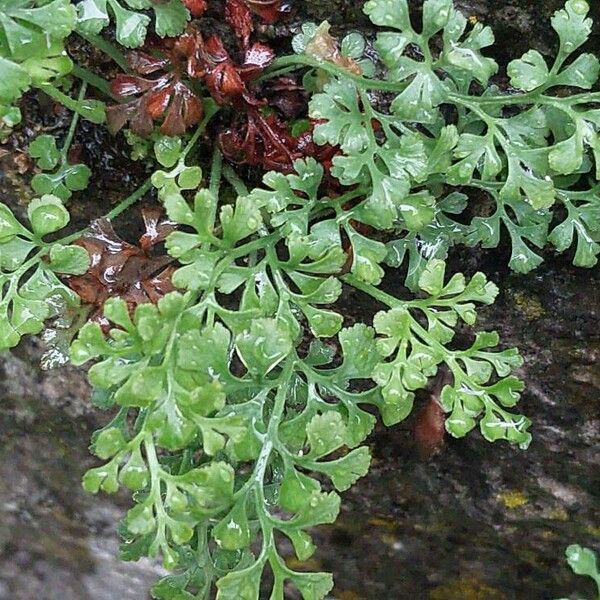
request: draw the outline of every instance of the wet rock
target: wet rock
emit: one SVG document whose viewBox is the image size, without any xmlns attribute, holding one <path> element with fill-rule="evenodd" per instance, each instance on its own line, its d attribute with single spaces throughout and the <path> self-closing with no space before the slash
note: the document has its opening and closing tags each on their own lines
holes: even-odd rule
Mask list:
<svg viewBox="0 0 600 600">
<path fill-rule="evenodd" d="M 575 269 L 565 260 L 549 255 L 547 265 L 534 274 L 519 277 L 506 272 L 506 247 L 492 252 L 456 252 L 452 268 L 470 272 L 481 268 L 504 290 L 497 304 L 484 311 L 478 327 L 499 330 L 505 346 L 519 346 L 526 360 L 520 374 L 528 384 L 520 409 L 534 420 L 534 441 L 526 453 L 501 444 L 489 445 L 477 433 L 464 440 L 448 440 L 444 451 L 428 462 L 419 461 L 412 443 L 412 420 L 387 430 L 380 426 L 370 440 L 375 458 L 371 473 L 345 495 L 341 516 L 336 525 L 315 532 L 319 549 L 314 563 L 334 572 L 337 586 L 333 596 L 337 600 L 371 600 L 405 598 L 420 600 L 510 600 L 566 598 L 577 588 L 580 596 L 593 597 L 592 584 L 572 574 L 563 558 L 565 546 L 574 542 L 599 548 L 600 533 L 597 509 L 600 492 L 597 445 L 600 434 L 600 273 Z M 116 525 L 128 505 L 127 497 L 88 496 L 80 487 L 81 475 L 93 462 L 87 450 L 89 435 L 105 417 L 91 406 L 83 372 L 70 368 L 41 374 L 38 364 L 42 351 L 38 342 L 27 342 L 0 360 L 0 600 L 140 600 L 161 570 L 154 562 L 124 563 L 118 559 Z M 456 0 L 464 13 L 494 27 L 499 42 L 493 53 L 503 64 L 532 47 L 550 55 L 556 43 L 548 18 L 563 0 Z M 88 204 L 74 197 L 72 205 L 81 224 L 98 215 L 144 176 L 142 166 L 133 169 L 122 142 L 115 142 L 100 129 L 84 123 L 75 141 L 84 147 L 86 159 L 102 177 L 93 181 Z M 301 18 L 328 19 L 342 29 L 371 30 L 361 10 L 363 2 L 352 0 L 307 0 L 300 6 Z M 11 149 L 20 153 L 39 130 L 65 132 L 69 120 L 32 95 L 25 115 L 40 127 L 20 129 Z M 22 177 L 5 166 L 0 175 L 2 198 L 21 210 L 30 194 Z M 379 308 L 350 293 L 346 297 L 348 321 L 365 320 Z M 392 291 L 400 279 L 396 274 L 387 281 Z M 600 19 L 600 2 L 591 7 Z M 599 47 L 597 32 L 590 47 Z M 415 16 L 422 2 L 414 0 Z"/>
<path fill-rule="evenodd" d="M 36 376 L 29 372 L 34 366 L 12 357 L 3 360 L 4 371 L 11 376 L 2 378 L 1 388 L 3 401 L 0 405 L 0 600 L 31 600 L 35 598 L 46 600 L 139 600 L 145 597 L 150 585 L 163 571 L 152 560 L 129 564 L 119 561 L 116 529 L 126 507 L 126 498 L 91 497 L 81 488 L 81 476 L 94 463 L 87 449 L 91 429 L 90 416 L 86 395 L 81 394 L 81 372 L 63 373 L 62 383 L 63 395 L 77 395 L 80 403 L 59 399 L 57 375 L 46 373 Z"/>
<path fill-rule="evenodd" d="M 363 598 L 501 598 L 509 600 L 560 598 L 579 590 L 579 597 L 593 597 L 593 587 L 570 572 L 562 556 L 567 545 L 575 542 L 599 548 L 598 509 L 600 490 L 598 446 L 600 398 L 595 382 L 600 373 L 597 352 L 600 323 L 600 272 L 574 269 L 567 260 L 549 256 L 548 263 L 532 276 L 512 276 L 501 266 L 496 252 L 479 255 L 476 268 L 483 268 L 504 290 L 496 304 L 484 310 L 478 328 L 500 330 L 504 347 L 519 346 L 526 360 L 520 374 L 527 386 L 519 409 L 533 419 L 533 443 L 527 451 L 486 443 L 477 432 L 464 440 L 448 439 L 443 453 L 423 464 L 412 447 L 411 420 L 389 430 L 379 429 L 371 441 L 376 461 L 370 474 L 345 495 L 341 518 L 326 535 L 318 532 L 318 555 L 325 567 L 332 569 L 341 591 L 350 590 Z M 513 301 L 515 297 L 535 297 L 547 309 L 534 317 Z M 583 364 L 588 371 L 575 382 L 569 376 Z M 455 268 L 471 268 L 457 255 Z"/>
</svg>

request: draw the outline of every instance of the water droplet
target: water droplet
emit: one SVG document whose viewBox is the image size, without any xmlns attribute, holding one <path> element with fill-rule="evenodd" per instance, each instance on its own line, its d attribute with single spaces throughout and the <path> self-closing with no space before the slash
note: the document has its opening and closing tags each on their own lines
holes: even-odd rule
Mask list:
<svg viewBox="0 0 600 600">
<path fill-rule="evenodd" d="M 588 3 L 584 0 L 572 0 L 574 1 L 570 4 L 573 10 L 576 14 L 582 15 L 587 14 L 588 10 L 589 12 L 589 7 Z"/>
<path fill-rule="evenodd" d="M 400 397 L 401 394 L 400 393 L 396 388 L 391 388 L 386 391 L 387 398 L 396 398 Z"/>
</svg>

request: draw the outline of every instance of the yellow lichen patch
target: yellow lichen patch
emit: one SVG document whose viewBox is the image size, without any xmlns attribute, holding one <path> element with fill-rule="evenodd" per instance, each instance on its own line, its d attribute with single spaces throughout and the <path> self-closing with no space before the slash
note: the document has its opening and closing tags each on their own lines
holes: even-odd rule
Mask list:
<svg viewBox="0 0 600 600">
<path fill-rule="evenodd" d="M 516 308 L 526 319 L 531 321 L 536 320 L 544 316 L 546 312 L 540 301 L 535 295 L 529 294 L 521 290 L 519 290 L 513 294 L 514 305 Z"/>
<path fill-rule="evenodd" d="M 435 588 L 430 593 L 430 600 L 505 600 L 505 596 L 498 590 L 489 586 L 475 577 L 467 577 L 448 581 L 443 585 Z"/>
<path fill-rule="evenodd" d="M 368 524 L 375 527 L 384 528 L 392 530 L 396 528 L 395 522 L 391 520 L 379 517 L 373 517 L 368 520 Z"/>
<path fill-rule="evenodd" d="M 511 509 L 515 509 L 520 507 L 526 505 L 529 501 L 527 497 L 523 492 L 516 490 L 509 490 L 498 494 L 497 498 L 503 503 L 506 508 Z"/>
<path fill-rule="evenodd" d="M 336 600 L 366 600 L 365 597 L 353 591 L 341 591 L 336 593 Z"/>
<path fill-rule="evenodd" d="M 551 519 L 559 521 L 564 521 L 562 522 L 568 521 L 569 517 L 569 516 L 566 510 L 562 509 L 558 509 L 553 511 L 549 515 Z"/>
<path fill-rule="evenodd" d="M 556 534 L 554 531 L 550 530 L 544 530 L 541 535 L 543 539 L 552 539 L 556 538 Z"/>
<path fill-rule="evenodd" d="M 475 15 L 471 15 L 468 19 L 470 24 L 474 26 L 474 25 L 478 23 L 479 20 L 477 16 Z"/>
<path fill-rule="evenodd" d="M 394 536 L 390 534 L 386 533 L 384 533 L 380 538 L 382 542 L 388 546 L 393 547 L 394 547 L 398 544 L 399 540 Z"/>
<path fill-rule="evenodd" d="M 298 560 L 294 557 L 290 557 L 286 559 L 286 565 L 290 568 L 297 571 L 322 571 L 322 565 L 317 559 L 313 558 L 303 561 Z"/>
<path fill-rule="evenodd" d="M 600 537 L 600 527 L 593 526 L 589 524 L 586 528 L 586 532 L 593 536 Z"/>
</svg>

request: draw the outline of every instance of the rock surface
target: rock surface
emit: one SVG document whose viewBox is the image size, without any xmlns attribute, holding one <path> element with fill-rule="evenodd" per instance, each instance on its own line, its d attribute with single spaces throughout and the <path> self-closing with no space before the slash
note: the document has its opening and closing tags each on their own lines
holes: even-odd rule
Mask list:
<svg viewBox="0 0 600 600">
<path fill-rule="evenodd" d="M 380 427 L 369 440 L 376 460 L 370 474 L 344 495 L 342 514 L 336 525 L 316 532 L 319 550 L 311 565 L 333 571 L 337 586 L 331 597 L 340 600 L 372 600 L 404 598 L 419 600 L 542 600 L 568 596 L 578 589 L 579 596 L 592 597 L 592 587 L 569 571 L 563 558 L 565 546 L 574 542 L 600 548 L 598 441 L 600 430 L 600 272 L 574 269 L 566 260 L 548 256 L 549 265 L 528 276 L 510 275 L 503 267 L 507 256 L 502 252 L 456 254 L 456 266 L 470 273 L 480 268 L 499 284 L 503 292 L 497 304 L 483 311 L 480 327 L 499 330 L 504 344 L 519 346 L 526 360 L 520 374 L 528 384 L 520 409 L 534 420 L 534 441 L 527 452 L 485 443 L 478 434 L 461 441 L 448 440 L 443 451 L 428 462 L 420 462 L 413 446 L 411 420 L 389 430 Z M 71 368 L 41 373 L 37 365 L 42 352 L 38 342 L 27 342 L 0 359 L 0 600 L 142 600 L 161 568 L 151 561 L 129 564 L 118 561 L 117 522 L 126 509 L 127 497 L 91 497 L 80 488 L 81 475 L 93 462 L 87 451 L 89 435 L 104 418 L 89 405 L 84 373 Z M 504 63 L 532 46 L 547 54 L 555 47 L 548 26 L 549 14 L 562 3 L 558 0 L 456 0 L 465 13 L 494 26 L 498 39 L 497 58 Z M 314 20 L 326 18 L 344 29 L 367 27 L 358 2 L 351 0 L 306 0 L 304 10 Z M 102 209 L 126 183 L 119 169 L 122 150 L 102 152 L 107 181 L 94 196 L 102 200 L 82 213 L 81 222 Z M 14 200 L 19 178 L 14 172 L 0 171 L 0 187 L 4 201 Z M 349 311 L 375 311 L 348 297 Z M 79 143 L 86 144 L 85 129 Z M 598 2 L 593 8 L 600 19 Z M 387 283 L 394 288 L 394 275 Z M 95 139 L 102 147 L 108 142 Z"/>
</svg>

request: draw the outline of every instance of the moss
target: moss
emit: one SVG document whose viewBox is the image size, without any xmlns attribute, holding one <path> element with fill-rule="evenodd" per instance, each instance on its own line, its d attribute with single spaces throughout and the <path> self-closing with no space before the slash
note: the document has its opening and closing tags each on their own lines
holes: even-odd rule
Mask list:
<svg viewBox="0 0 600 600">
<path fill-rule="evenodd" d="M 503 503 L 505 507 L 512 510 L 528 504 L 529 500 L 527 496 L 523 492 L 516 490 L 509 490 L 498 494 L 498 499 Z"/>
<path fill-rule="evenodd" d="M 498 590 L 489 586 L 475 577 L 465 577 L 449 581 L 441 586 L 437 587 L 430 592 L 430 600 L 505 600 L 505 596 Z"/>
<path fill-rule="evenodd" d="M 365 597 L 355 592 L 351 591 L 341 591 L 336 593 L 336 598 L 339 600 L 366 600 Z"/>
<path fill-rule="evenodd" d="M 533 321 L 539 319 L 545 315 L 546 311 L 542 304 L 537 296 L 528 293 L 522 290 L 519 290 L 513 294 L 513 299 L 515 308 L 519 312 L 528 320 Z"/>
<path fill-rule="evenodd" d="M 286 559 L 286 563 L 287 567 L 297 571 L 303 572 L 310 571 L 323 571 L 323 565 L 314 557 L 304 561 L 300 561 L 294 557 L 290 557 Z"/>
<path fill-rule="evenodd" d="M 551 515 L 549 515 L 551 519 L 556 521 L 567 522 L 569 519 L 569 515 L 566 510 L 565 510 L 561 508 L 554 511 L 549 514 Z"/>
<path fill-rule="evenodd" d="M 591 535 L 596 537 L 600 537 L 600 527 L 594 526 L 589 524 L 586 528 L 586 532 Z"/>
<path fill-rule="evenodd" d="M 378 528 L 382 528 L 390 530 L 395 530 L 397 526 L 395 520 L 382 517 L 373 517 L 368 520 L 368 524 Z"/>
</svg>

